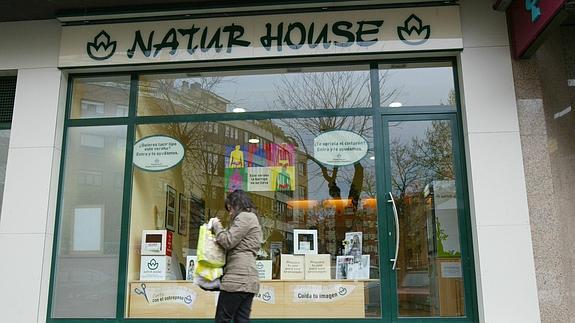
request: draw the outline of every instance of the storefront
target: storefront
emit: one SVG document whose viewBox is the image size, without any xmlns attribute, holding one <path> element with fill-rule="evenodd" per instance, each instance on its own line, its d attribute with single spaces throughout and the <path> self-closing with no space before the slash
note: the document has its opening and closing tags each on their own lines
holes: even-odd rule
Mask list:
<svg viewBox="0 0 575 323">
<path fill-rule="evenodd" d="M 110 320 L 117 322 L 163 322 L 167 319 L 202 320 L 213 318 L 218 294 L 201 290 L 192 282 L 199 225 L 214 217 L 227 218 L 223 202 L 227 193 L 237 189 L 247 191 L 257 207 L 264 236 L 256 268 L 263 284 L 251 312 L 254 319 L 273 320 L 360 321 L 366 319 L 388 322 L 535 322 L 539 319 L 525 189 L 514 104 L 510 104 L 511 65 L 499 15 L 475 4 L 433 4 L 273 9 L 172 16 L 151 19 L 115 18 L 85 22 L 85 17 L 64 17 L 58 54 L 58 103 L 54 109 L 54 139 L 62 142 L 53 154 L 50 197 L 53 232 L 53 245 L 42 260 L 45 265 L 38 321 L 67 322 Z M 488 39 L 476 36 L 494 20 L 503 32 Z M 485 19 L 480 23 L 469 18 L 480 7 Z M 486 104 L 485 90 L 493 90 L 491 103 Z M 504 164 L 493 163 L 490 156 L 497 156 Z M 524 304 L 536 306 L 519 313 Z M 493 177 L 503 183 L 493 188 Z M 503 270 L 495 269 L 512 258 Z"/>
</svg>

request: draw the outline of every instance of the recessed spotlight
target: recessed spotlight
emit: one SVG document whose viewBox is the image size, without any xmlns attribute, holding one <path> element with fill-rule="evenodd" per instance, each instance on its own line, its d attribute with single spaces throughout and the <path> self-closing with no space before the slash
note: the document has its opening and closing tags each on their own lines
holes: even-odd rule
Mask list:
<svg viewBox="0 0 575 323">
<path fill-rule="evenodd" d="M 234 109 L 233 107 L 232 112 L 239 113 L 245 112 L 247 111 L 243 108 L 237 107 L 235 108 Z"/>
<path fill-rule="evenodd" d="M 389 104 L 389 107 L 395 108 L 402 107 L 402 103 L 400 102 L 393 102 Z"/>
<path fill-rule="evenodd" d="M 260 140 L 256 138 L 251 138 L 247 141 L 252 144 L 256 144 L 260 142 Z"/>
</svg>

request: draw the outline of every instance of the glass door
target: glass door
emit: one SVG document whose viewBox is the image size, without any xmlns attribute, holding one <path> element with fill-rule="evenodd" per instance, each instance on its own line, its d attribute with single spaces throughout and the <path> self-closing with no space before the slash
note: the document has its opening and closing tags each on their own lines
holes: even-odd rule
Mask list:
<svg viewBox="0 0 575 323">
<path fill-rule="evenodd" d="M 455 115 L 446 114 L 442 115 L 383 116 L 384 159 L 385 179 L 385 198 L 388 207 L 385 215 L 388 226 L 388 249 L 390 257 L 391 312 L 392 318 L 435 317 L 466 317 L 464 278 L 462 259 L 461 227 L 463 204 L 460 168 L 458 162 L 457 128 Z"/>
</svg>

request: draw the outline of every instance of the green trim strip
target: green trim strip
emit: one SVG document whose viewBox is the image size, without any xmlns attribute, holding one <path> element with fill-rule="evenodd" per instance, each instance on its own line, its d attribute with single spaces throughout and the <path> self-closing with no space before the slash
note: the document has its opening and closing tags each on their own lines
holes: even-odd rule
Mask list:
<svg viewBox="0 0 575 323">
<path fill-rule="evenodd" d="M 127 128 L 125 162 L 123 188 L 124 186 L 124 193 L 122 205 L 122 213 L 121 232 L 119 252 L 119 266 L 118 271 L 119 275 L 117 292 L 118 298 L 116 312 L 116 316 L 119 320 L 125 316 L 126 302 L 126 293 L 128 272 L 127 274 L 129 255 L 129 244 L 130 224 L 132 189 L 132 181 L 133 169 L 132 165 L 133 157 L 133 148 L 135 140 L 135 116 L 137 108 L 137 103 L 138 77 L 134 72 L 131 76 L 129 107 L 128 117 L 129 121 Z"/>
<path fill-rule="evenodd" d="M 353 116 L 374 115 L 374 109 L 370 108 L 339 108 L 341 109 L 294 111 L 285 110 L 216 114 L 176 115 L 140 116 L 131 118 L 127 117 L 94 118 L 78 119 L 69 120 L 67 126 L 73 127 L 94 126 L 119 125 L 125 125 L 131 122 L 140 125 L 172 122 L 176 123 L 185 122 L 216 122 L 229 121 L 252 120 L 263 120 L 270 119 L 270 113 L 273 113 L 273 119 L 284 119 L 308 117 L 324 117 Z M 445 106 L 407 106 L 400 108 L 377 108 L 375 113 L 390 115 L 421 114 L 429 115 L 440 114 L 455 112 L 455 107 Z"/>
</svg>

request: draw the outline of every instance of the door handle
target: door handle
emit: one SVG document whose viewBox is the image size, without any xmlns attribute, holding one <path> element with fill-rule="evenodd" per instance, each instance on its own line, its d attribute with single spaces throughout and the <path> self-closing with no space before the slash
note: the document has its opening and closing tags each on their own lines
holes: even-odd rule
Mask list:
<svg viewBox="0 0 575 323">
<path fill-rule="evenodd" d="M 399 219 L 395 201 L 393 196 L 391 192 L 389 192 L 390 200 L 389 198 L 388 202 L 393 204 L 392 205 L 394 215 L 395 225 L 396 235 L 395 254 L 394 258 L 393 258 L 389 260 L 393 262 L 392 269 L 392 270 L 396 270 L 396 267 L 399 249 L 400 240 Z"/>
</svg>

